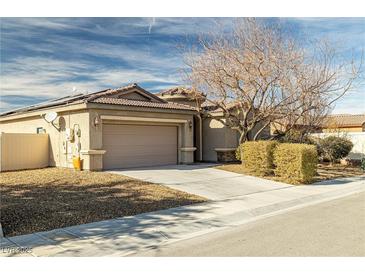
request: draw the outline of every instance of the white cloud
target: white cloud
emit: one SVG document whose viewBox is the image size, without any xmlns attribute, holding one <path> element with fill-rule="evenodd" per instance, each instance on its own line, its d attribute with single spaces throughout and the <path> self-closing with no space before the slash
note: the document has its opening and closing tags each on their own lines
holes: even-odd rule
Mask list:
<svg viewBox="0 0 365 274">
<path fill-rule="evenodd" d="M 60 30 L 76 30 L 99 35 L 121 37 L 145 34 L 150 34 L 153 27 L 153 34 L 174 35 L 181 35 L 181 36 L 202 34 L 214 30 L 218 24 L 224 26 L 232 26 L 235 18 L 194 18 L 180 17 L 174 18 L 162 17 L 144 18 L 138 17 L 136 18 L 10 18 L 2 19 L 2 28 L 9 31 L 8 35 L 15 36 L 21 35 L 30 36 L 37 35 L 45 31 Z M 17 30 L 13 33 L 11 30 Z"/>
<path fill-rule="evenodd" d="M 173 84 L 179 81 L 177 74 L 172 74 L 166 77 L 156 72 L 147 71 L 142 69 L 124 69 L 126 68 L 116 69 L 100 68 L 93 70 L 89 69 L 95 64 L 84 62 L 71 62 L 44 58 L 29 57 L 25 58 L 19 58 L 8 64 L 4 64 L 1 78 L 1 91 L 2 95 L 18 95 L 29 96 L 58 97 L 59 95 L 72 94 L 73 87 L 77 88 L 78 92 L 95 91 L 106 88 L 114 88 L 128 83 L 137 82 L 156 82 L 169 84 Z"/>
<path fill-rule="evenodd" d="M 153 18 L 151 18 L 148 31 L 149 33 L 150 34 L 151 34 L 152 28 L 155 23 L 156 20 L 154 16 Z"/>
<path fill-rule="evenodd" d="M 76 87 L 78 92 L 87 91 L 95 91 L 111 87 L 116 87 L 133 82 L 156 82 L 151 90 L 155 91 L 181 84 L 179 69 L 184 67 L 182 56 L 177 49 L 177 45 L 172 40 L 156 39 L 137 41 L 141 37 L 175 37 L 194 36 L 211 31 L 219 25 L 231 27 L 235 19 L 230 18 L 80 18 L 9 18 L 1 19 L 1 33 L 2 45 L 12 49 L 16 47 L 20 55 L 16 54 L 1 63 L 1 95 L 37 96 L 47 98 L 62 96 L 72 93 L 72 87 Z M 302 27 L 304 32 L 308 32 L 316 36 L 323 36 L 328 35 L 339 40 L 346 40 L 357 49 L 364 47 L 364 23 L 358 24 L 360 19 L 345 19 L 309 18 L 289 19 L 283 18 L 285 22 L 296 22 Z M 337 104 L 335 112 L 360 112 L 363 107 L 361 103 L 365 97 L 357 94 L 349 93 L 347 97 Z M 1 102 L 1 108 L 11 108 L 14 103 Z M 25 43 L 19 38 L 36 39 L 35 43 Z M 136 40 L 136 46 L 123 42 L 125 37 L 130 41 Z M 78 32 L 88 35 L 79 37 L 74 34 Z M 96 59 L 108 59 L 104 62 Z M 349 48 L 346 43 L 345 51 Z M 26 52 L 23 57 L 22 52 Z"/>
<path fill-rule="evenodd" d="M 171 70 L 177 71 L 180 68 L 184 66 L 181 54 L 178 50 L 178 43 L 170 43 L 163 41 L 156 41 L 144 44 L 140 44 L 134 47 L 128 44 L 120 43 L 109 43 L 98 41 L 90 41 L 77 38 L 63 37 L 53 37 L 51 38 L 44 38 L 42 43 L 32 44 L 25 44 L 17 45 L 22 49 L 31 51 L 38 55 L 53 54 L 57 53 L 67 56 L 73 53 L 77 53 L 78 59 L 82 59 L 88 56 L 98 58 L 102 57 L 109 58 L 115 61 L 120 61 L 125 62 L 132 67 L 138 67 L 146 69 Z M 4 41 L 8 44 L 15 44 L 17 41 L 12 38 L 8 38 Z"/>
</svg>

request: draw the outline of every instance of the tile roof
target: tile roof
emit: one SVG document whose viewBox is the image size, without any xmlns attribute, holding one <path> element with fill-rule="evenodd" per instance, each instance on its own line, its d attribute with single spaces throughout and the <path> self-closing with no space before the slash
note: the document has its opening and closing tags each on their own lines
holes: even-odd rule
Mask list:
<svg viewBox="0 0 365 274">
<path fill-rule="evenodd" d="M 55 99 L 29 106 L 11 110 L 6 112 L 0 113 L 0 117 L 33 111 L 33 110 L 46 109 L 50 107 L 60 106 L 72 104 L 85 103 L 89 102 L 107 104 L 144 107 L 161 108 L 181 110 L 196 110 L 192 107 L 175 103 L 170 103 L 147 91 L 142 88 L 135 83 L 118 88 L 114 89 L 108 89 L 91 93 L 83 94 L 78 94 Z M 137 89 L 143 93 L 148 97 L 154 100 L 155 102 L 144 101 L 107 97 L 122 92 L 128 91 L 133 89 Z"/>
<path fill-rule="evenodd" d="M 205 101 L 206 95 L 203 93 L 199 91 L 189 88 L 178 86 L 180 87 L 169 88 L 171 89 L 164 90 L 156 94 L 156 95 L 160 97 L 169 96 L 174 96 L 178 95 L 183 96 L 189 99 L 199 99 L 203 101 Z"/>
<path fill-rule="evenodd" d="M 190 95 L 192 92 L 192 90 L 188 88 L 182 87 L 175 87 L 165 90 L 162 91 L 157 94 L 157 95 L 161 96 L 168 95 Z"/>
<path fill-rule="evenodd" d="M 329 115 L 324 121 L 323 126 L 326 127 L 345 127 L 362 126 L 365 122 L 365 114 L 352 115 L 350 114 L 339 114 L 337 115 Z"/>
<path fill-rule="evenodd" d="M 214 113 L 216 113 L 223 112 L 223 111 L 218 105 L 211 102 L 206 102 L 202 104 L 202 108 L 207 111 Z M 225 107 L 229 110 L 232 109 L 233 109 L 238 106 L 239 106 L 239 104 L 235 102 L 229 102 L 231 103 L 227 103 Z"/>
<path fill-rule="evenodd" d="M 133 89 L 137 89 L 142 91 L 146 93 L 150 97 L 156 100 L 161 102 L 165 102 L 164 100 L 153 94 L 145 90 L 135 83 L 129 85 L 122 87 L 121 87 L 114 89 L 110 89 L 99 92 L 92 94 L 85 99 L 88 102 L 90 102 L 98 98 L 105 96 L 107 96 L 122 92 L 128 91 Z"/>
<path fill-rule="evenodd" d="M 183 110 L 196 110 L 195 108 L 187 105 L 180 104 L 169 102 L 154 102 L 135 100 L 125 99 L 121 98 L 103 97 L 99 97 L 88 102 L 106 104 L 118 105 L 129 106 L 145 107 L 156 108 L 168 109 Z"/>
</svg>

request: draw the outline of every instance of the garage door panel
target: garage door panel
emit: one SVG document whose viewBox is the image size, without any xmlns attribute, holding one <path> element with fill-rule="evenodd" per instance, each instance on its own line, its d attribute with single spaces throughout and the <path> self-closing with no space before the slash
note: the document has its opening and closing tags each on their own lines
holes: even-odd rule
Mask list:
<svg viewBox="0 0 365 274">
<path fill-rule="evenodd" d="M 148 150 L 144 147 L 127 147 L 124 149 L 113 149 L 111 157 L 120 158 L 121 154 L 138 156 L 136 155 L 152 155 L 161 156 L 165 155 L 166 156 L 171 156 L 165 152 L 163 151 L 166 150 L 171 150 L 176 149 L 176 148 L 172 146 L 168 147 L 164 146 L 159 146 L 157 147 L 153 147 L 148 149 Z M 107 151 L 106 155 L 111 153 Z M 175 154 L 172 155 L 175 157 Z"/>
<path fill-rule="evenodd" d="M 128 159 L 122 159 L 119 157 L 114 157 L 114 156 L 109 159 L 109 161 L 112 160 L 109 164 L 114 168 L 134 167 L 145 166 L 152 166 L 157 165 L 155 161 L 156 157 L 164 157 L 164 161 L 163 162 L 159 162 L 159 164 L 171 164 L 171 162 L 176 163 L 176 161 L 175 157 L 171 156 L 161 155 L 162 154 L 158 155 L 148 154 L 150 155 L 136 155 L 132 158 Z"/>
<path fill-rule="evenodd" d="M 175 149 L 176 149 L 176 144 L 162 145 L 153 144 L 152 146 L 147 149 L 146 146 L 147 145 L 123 145 L 119 146 L 115 144 L 113 145 L 107 146 L 115 151 L 124 152 L 130 152 L 145 151 L 146 153 L 150 152 L 157 153 L 161 151 L 161 150 L 170 149 L 168 150 Z"/>
<path fill-rule="evenodd" d="M 104 169 L 123 168 L 138 167 L 160 165 L 177 164 L 177 126 L 128 125 L 104 124 L 103 127 L 103 145 L 106 152 L 104 155 L 103 162 Z"/>
<path fill-rule="evenodd" d="M 143 138 L 135 136 L 125 137 L 130 139 L 127 141 L 129 142 L 123 143 L 120 142 L 125 140 L 124 139 L 122 140 L 121 141 L 120 136 L 116 135 L 115 137 L 111 138 L 107 138 L 103 139 L 103 143 L 106 143 L 105 142 L 110 146 L 120 147 L 137 146 L 146 146 L 150 145 L 165 146 L 177 145 L 175 144 L 177 143 L 172 140 L 167 139 L 166 137 L 162 139 L 156 139 L 159 137 L 156 137 L 152 139 L 146 140 L 146 137 Z"/>
</svg>

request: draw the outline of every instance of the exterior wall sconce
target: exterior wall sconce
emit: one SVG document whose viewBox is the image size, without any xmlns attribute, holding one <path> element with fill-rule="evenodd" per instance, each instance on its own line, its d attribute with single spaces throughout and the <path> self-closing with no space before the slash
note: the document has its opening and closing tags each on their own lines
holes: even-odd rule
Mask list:
<svg viewBox="0 0 365 274">
<path fill-rule="evenodd" d="M 93 125 L 96 127 L 100 124 L 100 120 L 99 116 L 95 116 L 93 121 Z"/>
<path fill-rule="evenodd" d="M 192 121 L 190 120 L 189 119 L 188 124 L 189 128 L 191 129 L 193 125 Z"/>
</svg>

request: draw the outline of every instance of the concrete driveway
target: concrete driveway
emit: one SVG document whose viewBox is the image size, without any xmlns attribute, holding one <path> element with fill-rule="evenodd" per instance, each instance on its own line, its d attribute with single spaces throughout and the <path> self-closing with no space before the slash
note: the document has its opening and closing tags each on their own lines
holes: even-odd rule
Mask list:
<svg viewBox="0 0 365 274">
<path fill-rule="evenodd" d="M 196 164 L 194 165 L 182 165 L 164 166 L 123 170 L 114 170 L 110 172 L 127 176 L 154 183 L 162 184 L 175 189 L 202 196 L 212 200 L 223 200 L 255 193 L 266 192 L 279 189 L 292 187 L 290 185 L 272 181 L 250 176 L 242 175 L 217 169 L 211 164 Z"/>
</svg>

